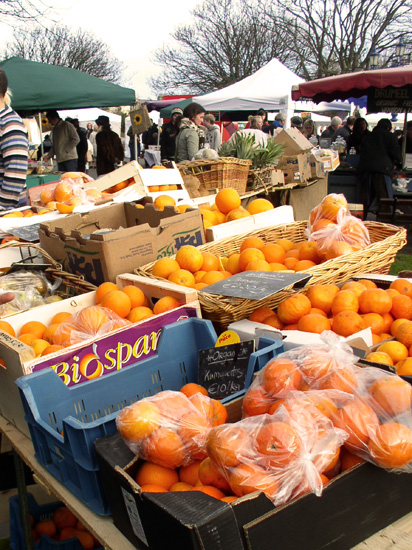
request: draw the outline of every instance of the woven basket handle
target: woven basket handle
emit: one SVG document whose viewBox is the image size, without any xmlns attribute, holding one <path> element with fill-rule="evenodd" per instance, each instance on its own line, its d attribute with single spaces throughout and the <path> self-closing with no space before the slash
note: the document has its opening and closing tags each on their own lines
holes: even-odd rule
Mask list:
<svg viewBox="0 0 412 550">
<path fill-rule="evenodd" d="M 56 262 L 45 250 L 38 246 L 30 243 L 12 242 L 8 242 L 0 245 L 0 249 L 14 248 L 27 249 L 31 249 L 35 251 L 40 253 L 54 269 L 62 271 L 62 267 L 60 263 Z"/>
</svg>

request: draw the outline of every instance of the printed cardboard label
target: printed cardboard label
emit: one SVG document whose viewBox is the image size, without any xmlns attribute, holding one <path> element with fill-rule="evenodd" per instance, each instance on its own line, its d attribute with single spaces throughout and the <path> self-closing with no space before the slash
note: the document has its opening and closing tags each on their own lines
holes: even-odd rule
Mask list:
<svg viewBox="0 0 412 550">
<path fill-rule="evenodd" d="M 122 487 L 121 488 L 122 494 L 125 505 L 132 528 L 134 533 L 137 537 L 148 545 L 148 542 L 144 532 L 142 522 L 139 515 L 134 497 L 127 491 Z"/>
</svg>

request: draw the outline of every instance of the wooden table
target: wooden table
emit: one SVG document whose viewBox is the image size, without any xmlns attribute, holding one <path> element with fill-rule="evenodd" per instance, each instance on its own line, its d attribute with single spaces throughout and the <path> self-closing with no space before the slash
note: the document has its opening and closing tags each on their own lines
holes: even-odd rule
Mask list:
<svg viewBox="0 0 412 550">
<path fill-rule="evenodd" d="M 118 530 L 114 525 L 111 517 L 97 515 L 88 507 L 78 499 L 60 482 L 45 469 L 34 457 L 34 450 L 31 439 L 22 433 L 9 423 L 4 417 L 0 416 L 0 430 L 7 438 L 10 442 L 15 452 L 19 457 L 16 462 L 16 476 L 18 480 L 19 498 L 27 498 L 26 488 L 23 482 L 19 484 L 19 470 L 23 471 L 19 466 L 19 460 L 23 460 L 32 471 L 35 479 L 68 507 L 74 513 L 102 544 L 106 550 L 132 550 L 136 547 L 126 539 Z M 32 550 L 32 543 L 26 539 L 26 546 L 27 550 Z M 27 525 L 29 526 L 29 519 L 27 515 Z M 28 531 L 31 537 L 31 527 Z"/>
<path fill-rule="evenodd" d="M 53 476 L 35 459 L 33 446 L 31 440 L 8 422 L 4 417 L 0 416 L 0 431 L 7 437 L 16 453 L 25 464 L 33 471 L 35 480 L 56 496 L 61 501 L 76 515 L 101 543 L 106 550 L 134 550 L 136 547 L 126 539 L 113 523 L 111 517 L 97 515 L 78 499 L 61 483 Z M 412 512 L 386 528 L 380 531 L 354 547 L 352 550 L 390 550 L 394 548 L 398 550 L 412 550 Z M 19 485 L 19 497 L 24 497 L 25 488 L 24 483 Z M 34 549 L 29 540 L 26 544 L 27 550 Z M 27 518 L 28 531 L 31 537 L 31 530 L 28 515 Z M 20 473 L 16 471 L 16 477 Z"/>
</svg>

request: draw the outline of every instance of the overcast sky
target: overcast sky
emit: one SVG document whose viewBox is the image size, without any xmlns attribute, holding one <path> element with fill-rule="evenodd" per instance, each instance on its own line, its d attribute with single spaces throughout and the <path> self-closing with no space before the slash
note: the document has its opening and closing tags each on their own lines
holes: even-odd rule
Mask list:
<svg viewBox="0 0 412 550">
<path fill-rule="evenodd" d="M 44 4 L 54 6 L 55 20 L 74 29 L 79 27 L 90 30 L 101 40 L 110 46 L 115 56 L 125 63 L 124 79 L 124 85 L 135 89 L 138 97 L 142 99 L 156 99 L 146 82 L 149 77 L 159 74 L 160 68 L 152 63 L 151 58 L 154 50 L 169 40 L 170 35 L 176 27 L 191 20 L 190 11 L 199 4 L 199 0 L 180 0 L 176 2 L 168 0 L 157 0 L 150 2 L 139 2 L 135 0 L 117 0 L 114 4 L 106 3 L 101 0 L 43 0 Z M 12 36 L 12 28 L 0 24 L 0 50 Z"/>
</svg>

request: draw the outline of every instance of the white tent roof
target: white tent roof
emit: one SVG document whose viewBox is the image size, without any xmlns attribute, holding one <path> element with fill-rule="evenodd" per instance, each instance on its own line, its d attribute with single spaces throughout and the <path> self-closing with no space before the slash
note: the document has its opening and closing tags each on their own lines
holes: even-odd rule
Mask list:
<svg viewBox="0 0 412 550">
<path fill-rule="evenodd" d="M 296 75 L 277 59 L 273 59 L 256 72 L 242 80 L 225 88 L 193 99 L 207 109 L 212 111 L 251 110 L 256 110 L 260 108 L 267 110 L 287 109 L 290 102 L 292 85 L 304 82 L 304 79 Z"/>
<path fill-rule="evenodd" d="M 98 108 L 86 108 L 84 109 L 58 110 L 60 116 L 63 120 L 67 117 L 76 118 L 81 122 L 93 122 L 101 115 L 108 116 L 111 122 L 121 122 L 121 116 Z"/>
</svg>

